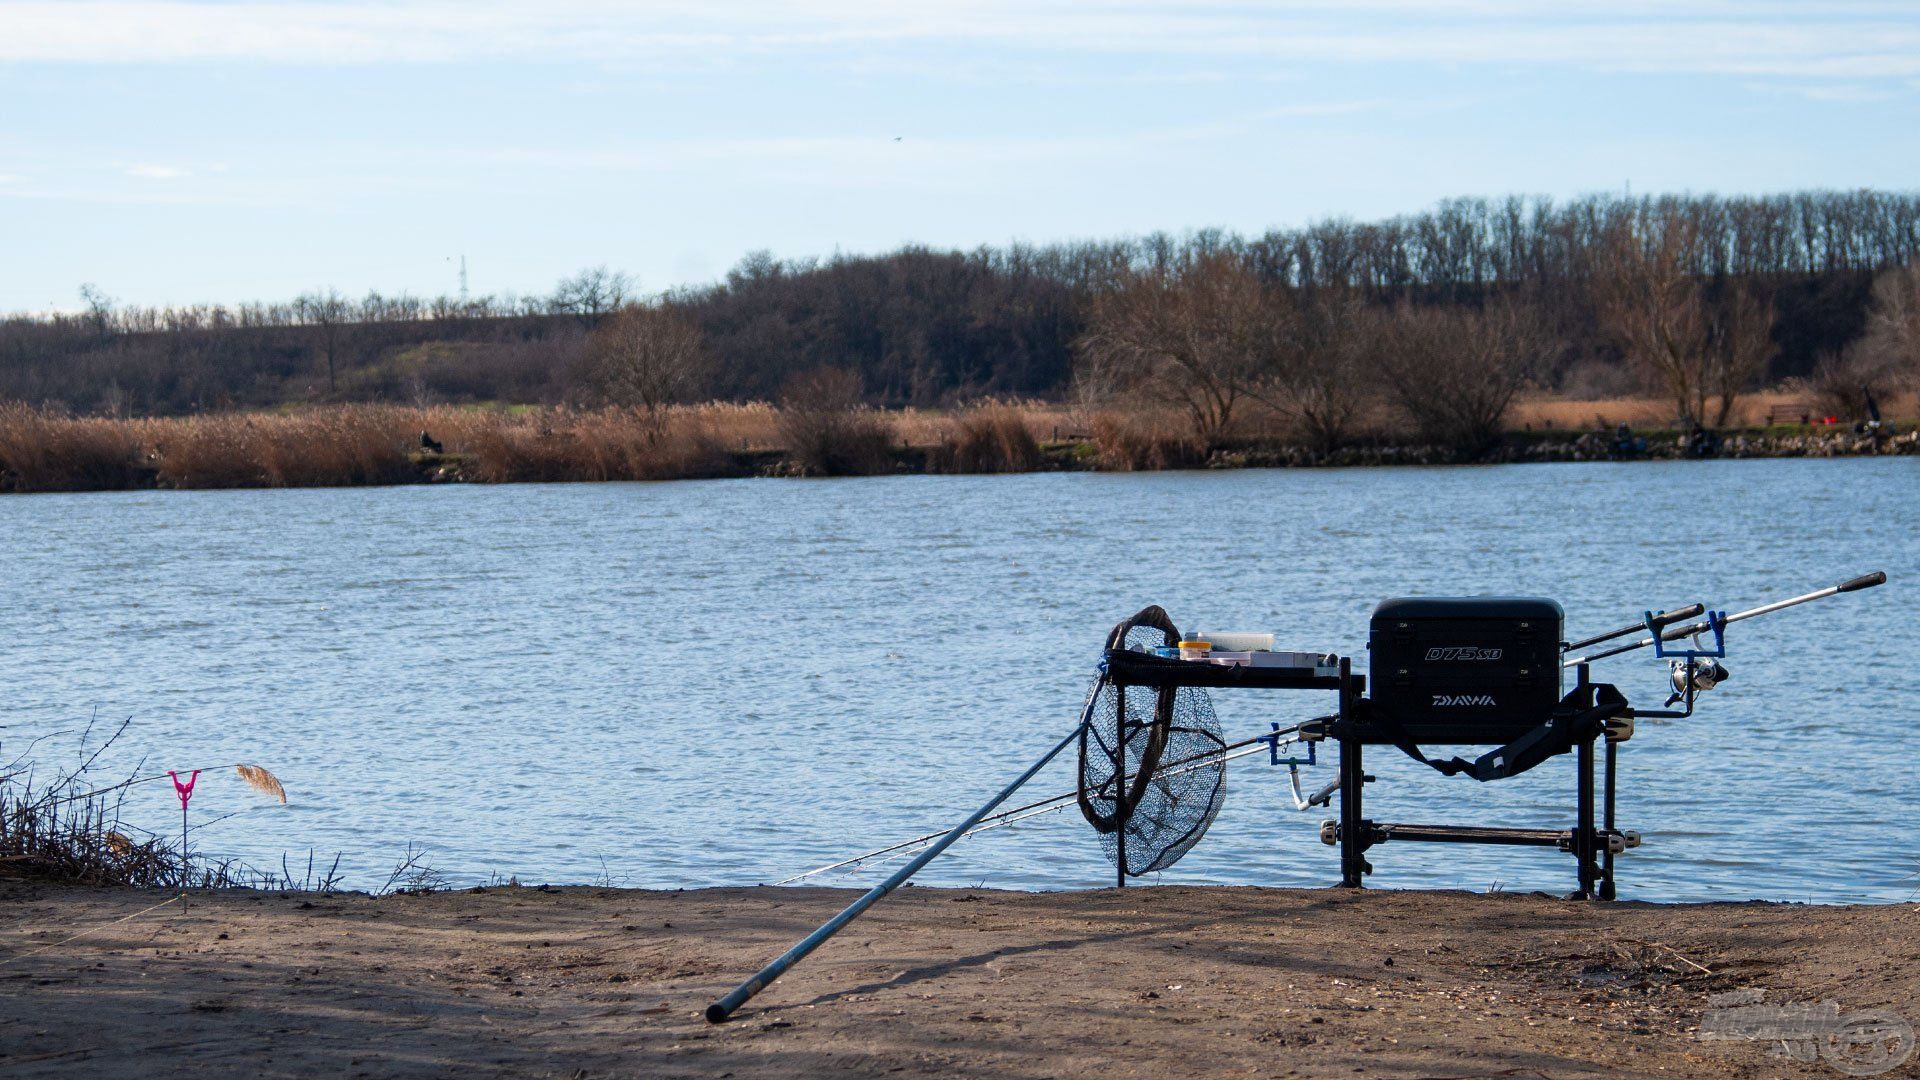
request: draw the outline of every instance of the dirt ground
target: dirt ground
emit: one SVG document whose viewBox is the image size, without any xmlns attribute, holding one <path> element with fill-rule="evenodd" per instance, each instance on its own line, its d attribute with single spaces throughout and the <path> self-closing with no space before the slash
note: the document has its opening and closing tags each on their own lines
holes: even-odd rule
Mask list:
<svg viewBox="0 0 1920 1080">
<path fill-rule="evenodd" d="M 1128 1077 L 1177 1075 L 1479 1077 L 1842 1075 L 1823 1061 L 1795 1062 L 1782 1048 L 1818 1053 L 1816 1044 L 1702 1039 L 1703 1012 L 1748 1002 L 1788 1006 L 1834 1000 L 1848 1013 L 1878 1007 L 1920 1021 L 1920 906 L 1668 905 L 1579 903 L 1533 895 L 1157 887 L 1041 894 L 908 888 L 875 908 L 722 1026 L 705 1023 L 700 1010 L 854 897 L 848 890 L 752 888 L 685 891 L 510 887 L 416 896 L 204 893 L 41 951 L 32 951 L 167 900 L 168 894 L 0 883 L 0 1072 L 10 1076 L 247 1074 L 269 1076 L 493 1075 L 699 1077 L 891 1076 Z M 1915 1075 L 1913 1059 L 1883 1075 Z"/>
</svg>

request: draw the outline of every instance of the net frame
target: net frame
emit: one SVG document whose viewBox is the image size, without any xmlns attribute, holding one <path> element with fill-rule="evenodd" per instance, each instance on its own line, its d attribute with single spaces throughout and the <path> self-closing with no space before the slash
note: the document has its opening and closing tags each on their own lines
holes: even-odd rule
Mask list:
<svg viewBox="0 0 1920 1080">
<path fill-rule="evenodd" d="M 1083 816 L 1096 830 L 1106 854 L 1123 878 L 1167 869 L 1197 843 L 1217 815 L 1224 798 L 1224 761 L 1207 759 L 1226 748 L 1206 691 L 1192 687 L 1120 686 L 1102 675 L 1094 686 L 1080 739 L 1078 803 Z M 1107 637 L 1107 650 L 1149 651 L 1157 645 L 1177 646 L 1180 634 L 1163 609 L 1153 605 L 1117 625 Z"/>
<path fill-rule="evenodd" d="M 1145 795 L 1152 772 L 1163 753 L 1172 717 L 1173 696 L 1164 689 L 1118 686 L 1102 675 L 1096 683 L 1087 724 L 1082 728 L 1079 741 L 1079 788 L 1076 799 L 1085 819 L 1102 835 L 1116 832 Z M 1150 652 L 1155 645 L 1177 646 L 1180 634 L 1163 609 L 1151 605 L 1115 626 L 1108 636 L 1105 649 Z M 1105 793 L 1107 808 L 1096 807 L 1094 799 L 1110 785 L 1119 789 L 1119 799 Z M 1130 766 L 1136 773 L 1130 785 L 1123 779 Z M 1146 739 L 1136 746 L 1135 733 L 1145 731 Z"/>
</svg>

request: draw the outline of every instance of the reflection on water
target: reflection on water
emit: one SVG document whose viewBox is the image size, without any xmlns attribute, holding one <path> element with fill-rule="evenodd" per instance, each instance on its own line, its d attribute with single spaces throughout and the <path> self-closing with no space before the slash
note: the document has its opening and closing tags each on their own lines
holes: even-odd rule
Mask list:
<svg viewBox="0 0 1920 1080">
<path fill-rule="evenodd" d="M 1880 459 L 1138 474 L 25 496 L 0 499 L 9 586 L 0 624 L 9 663 L 0 739 L 9 758 L 37 736 L 131 714 L 136 724 L 101 764 L 109 772 L 258 760 L 286 780 L 293 805 L 267 807 L 230 776 L 204 779 L 194 813 L 242 812 L 202 833 L 204 847 L 277 868 L 282 851 L 342 852 L 351 885 L 378 885 L 411 840 L 453 877 L 685 886 L 763 881 L 953 822 L 1057 739 L 1073 721 L 1105 629 L 1147 602 L 1162 603 L 1180 624 L 1277 631 L 1285 647 L 1363 654 L 1367 612 L 1391 594 L 1506 592 L 1557 597 L 1580 635 L 1697 599 L 1739 608 L 1881 567 L 1892 584 L 1733 628 L 1730 680 L 1692 721 L 1644 724 L 1623 752 L 1622 826 L 1642 830 L 1647 846 L 1622 858 L 1622 897 L 1649 899 L 1907 900 L 1920 888 L 1920 844 L 1911 828 L 1920 634 L 1911 618 L 1920 462 Z M 1321 812 L 1293 813 L 1283 774 L 1251 759 L 1231 767 L 1227 807 L 1206 840 L 1162 881 L 1316 885 L 1338 877 L 1335 855 L 1316 841 Z M 1441 777 L 1381 749 L 1368 807 L 1381 819 L 1556 825 L 1570 816 L 1571 758 L 1493 786 Z M 1083 888 L 1108 881 L 1097 843 L 1071 810 L 963 843 L 923 880 L 1020 888 Z M 1572 862 L 1554 852 L 1391 844 L 1375 851 L 1377 885 L 1565 890 Z M 1332 695 L 1215 694 L 1230 739 L 1326 710 Z M 1651 659 L 1621 658 L 1599 671 L 1644 702 L 1657 699 L 1664 671 Z M 178 807 L 161 783 L 134 789 L 126 813 L 163 830 Z M 1034 797 L 1071 788 L 1070 761 L 1037 780 Z M 77 734 L 38 747 L 70 755 Z"/>
</svg>

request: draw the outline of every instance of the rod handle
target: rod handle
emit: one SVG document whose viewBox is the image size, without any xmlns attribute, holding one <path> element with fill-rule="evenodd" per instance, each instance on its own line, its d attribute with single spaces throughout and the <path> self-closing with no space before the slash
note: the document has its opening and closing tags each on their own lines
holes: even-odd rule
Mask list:
<svg viewBox="0 0 1920 1080">
<path fill-rule="evenodd" d="M 1643 621 L 1629 624 L 1618 629 L 1562 645 L 1562 652 L 1574 651 L 1630 634 L 1647 630 L 1647 624 Z M 1654 628 L 1661 629 L 1681 620 L 1695 617 L 1705 613 L 1704 604 L 1696 603 L 1682 608 L 1661 613 L 1652 620 Z"/>
<path fill-rule="evenodd" d="M 1686 607 L 1656 615 L 1653 621 L 1655 627 L 1663 627 L 1682 620 L 1696 617 L 1704 613 L 1705 609 L 1702 603 L 1694 603 Z"/>
<path fill-rule="evenodd" d="M 1875 572 L 1861 576 L 1837 586 L 1836 591 L 1842 593 L 1854 591 L 1880 585 L 1887 581 L 1885 571 L 1875 571 Z"/>
</svg>

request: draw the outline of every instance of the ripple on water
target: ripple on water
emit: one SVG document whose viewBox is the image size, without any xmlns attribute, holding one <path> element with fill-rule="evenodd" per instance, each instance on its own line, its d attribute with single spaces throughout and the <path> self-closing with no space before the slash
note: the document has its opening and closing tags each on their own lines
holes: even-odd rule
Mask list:
<svg viewBox="0 0 1920 1080">
<path fill-rule="evenodd" d="M 1643 724 L 1622 753 L 1621 822 L 1648 842 L 1622 859 L 1622 896 L 1644 899 L 1908 900 L 1920 886 L 1912 765 L 1919 753 L 1920 629 L 1910 617 L 1920 462 L 1883 459 L 1027 476 L 36 496 L 0 498 L 0 541 L 12 573 L 0 625 L 10 664 L 0 754 L 58 730 L 35 754 L 70 754 L 88 715 L 137 718 L 100 772 L 257 760 L 284 777 L 294 804 L 263 807 L 232 777 L 205 783 L 194 814 L 244 811 L 200 833 L 207 848 L 278 868 L 283 853 L 339 853 L 350 885 L 380 886 L 413 842 L 452 877 L 690 886 L 768 881 L 956 821 L 1073 723 L 1105 628 L 1150 601 L 1183 623 L 1275 630 L 1288 645 L 1363 655 L 1367 612 L 1389 594 L 1527 592 L 1560 598 L 1576 634 L 1696 599 L 1743 606 L 1881 567 L 1892 586 L 1735 627 L 1732 679 L 1689 721 Z M 1208 839 L 1160 881 L 1317 885 L 1334 878 L 1334 855 L 1316 841 L 1321 812 L 1293 813 L 1283 772 L 1236 763 L 1226 807 Z M 1554 763 L 1521 780 L 1480 787 L 1376 751 L 1370 804 L 1383 819 L 1555 824 L 1569 816 L 1567 770 Z M 928 871 L 927 882 L 1046 889 L 1107 884 L 1099 848 L 1071 810 L 971 839 Z M 1566 890 L 1569 860 L 1552 852 L 1389 844 L 1375 853 L 1381 886 Z M 1327 694 L 1215 696 L 1230 735 L 1324 712 Z M 159 783 L 129 793 L 129 818 L 162 833 L 178 823 L 172 793 Z M 1624 659 L 1602 669 L 1639 698 L 1658 694 L 1660 665 Z M 1030 797 L 1070 790 L 1068 761 L 1038 779 Z"/>
</svg>

